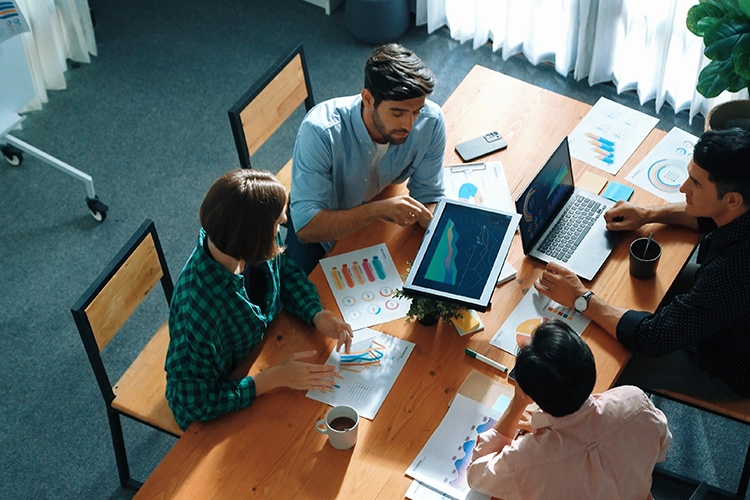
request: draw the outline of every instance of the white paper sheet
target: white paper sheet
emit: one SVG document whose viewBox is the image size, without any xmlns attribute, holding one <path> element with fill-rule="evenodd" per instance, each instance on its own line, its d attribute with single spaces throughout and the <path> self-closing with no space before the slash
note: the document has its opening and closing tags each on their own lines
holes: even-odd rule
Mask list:
<svg viewBox="0 0 750 500">
<path fill-rule="evenodd" d="M 501 162 L 487 162 L 448 166 L 444 168 L 445 196 L 450 199 L 468 202 L 474 204 L 512 213 L 515 212 L 515 205 L 510 192 Z"/>
<path fill-rule="evenodd" d="M 417 480 L 413 480 L 405 495 L 409 500 L 446 500 L 444 499 L 455 500 L 451 496 L 433 489 Z M 469 494 L 466 495 L 465 500 L 490 500 L 490 496 L 471 490 Z"/>
<path fill-rule="evenodd" d="M 411 301 L 405 298 L 398 299 L 391 297 L 395 290 L 404 285 L 385 244 L 381 244 L 320 260 L 320 264 L 342 315 L 343 319 L 355 329 L 367 327 L 405 317 L 409 309 Z"/>
<path fill-rule="evenodd" d="M 466 477 L 466 473 L 478 434 L 492 428 L 498 420 L 505 408 L 494 410 L 460 394 L 456 394 L 452 404 L 442 421 L 406 472 L 407 475 L 433 489 L 441 492 L 457 500 L 466 500 L 474 498 L 477 493 L 469 488 Z"/>
<path fill-rule="evenodd" d="M 354 407 L 362 418 L 373 419 L 392 387 L 414 348 L 413 343 L 367 328 L 355 331 L 354 341 L 349 353 L 332 351 L 326 363 L 337 367 L 338 372 L 343 378 L 337 381 L 336 386 L 332 392 L 308 391 L 307 397 L 333 406 L 340 405 L 348 405 Z"/>
<path fill-rule="evenodd" d="M 684 194 L 679 191 L 680 186 L 688 177 L 687 166 L 692 156 L 697 137 L 675 127 L 667 134 L 625 178 L 629 182 L 671 203 L 681 202 L 685 200 Z"/>
<path fill-rule="evenodd" d="M 13 0 L 0 0 L 0 44 L 14 36 L 30 31 L 29 25 L 18 7 L 17 3 Z"/>
<path fill-rule="evenodd" d="M 588 164 L 612 174 L 617 173 L 658 122 L 658 119 L 627 107 L 602 97 L 591 109 L 583 119 L 569 135 L 569 141 L 571 156 Z"/>
<path fill-rule="evenodd" d="M 591 321 L 573 310 L 573 308 L 565 307 L 542 295 L 532 287 L 528 291 L 491 340 L 490 344 L 511 354 L 515 355 L 518 348 L 526 344 L 529 340 L 531 334 L 536 327 L 542 323 L 555 318 L 565 322 L 580 336 Z"/>
</svg>

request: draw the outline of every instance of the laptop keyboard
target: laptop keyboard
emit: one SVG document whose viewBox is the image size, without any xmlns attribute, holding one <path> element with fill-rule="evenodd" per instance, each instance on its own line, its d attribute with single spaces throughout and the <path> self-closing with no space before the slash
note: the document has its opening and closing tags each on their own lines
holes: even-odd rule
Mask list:
<svg viewBox="0 0 750 500">
<path fill-rule="evenodd" d="M 574 200 L 567 209 L 551 231 L 540 245 L 538 251 L 566 263 L 604 210 L 604 205 L 584 196 L 576 195 Z"/>
</svg>

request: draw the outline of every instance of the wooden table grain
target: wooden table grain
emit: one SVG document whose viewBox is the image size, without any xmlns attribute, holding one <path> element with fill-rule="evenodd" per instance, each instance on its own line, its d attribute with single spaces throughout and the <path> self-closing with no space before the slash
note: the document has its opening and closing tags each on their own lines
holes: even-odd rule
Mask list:
<svg viewBox="0 0 750 500">
<path fill-rule="evenodd" d="M 485 331 L 460 338 L 453 326 L 442 323 L 429 327 L 399 319 L 373 328 L 412 342 L 417 345 L 374 420 L 361 419 L 357 446 L 347 451 L 334 450 L 313 427 L 330 407 L 305 397 L 304 391 L 280 390 L 261 396 L 252 407 L 204 423 L 194 422 L 156 469 L 135 497 L 141 499 L 232 499 L 253 498 L 294 499 L 402 499 L 412 480 L 403 474 L 445 415 L 449 402 L 472 368 L 503 382 L 506 376 L 464 354 L 465 346 L 512 367 L 513 357 L 487 343 L 543 270 L 542 263 L 523 257 L 519 236 L 515 237 L 508 259 L 518 271 L 516 279 L 496 289 L 490 310 L 481 314 Z M 496 129 L 509 143 L 508 148 L 483 159 L 502 162 L 512 195 L 517 196 L 561 141 L 587 113 L 591 106 L 534 86 L 476 65 L 443 105 L 447 126 L 446 166 L 461 163 L 452 146 Z M 623 234 L 620 243 L 594 280 L 586 283 L 597 295 L 618 306 L 643 310 L 654 310 L 699 238 L 696 232 L 652 223 L 636 232 Z M 334 344 L 300 320 L 283 312 L 269 328 L 264 340 L 235 372 L 236 376 L 255 374 L 295 352 L 316 348 L 318 363 L 324 363 Z M 385 242 L 401 274 L 418 250 L 424 231 L 420 228 L 377 223 L 340 241 L 332 251 L 334 255 Z M 630 356 L 627 351 L 593 322 L 582 335 L 594 352 L 597 365 L 596 392 L 610 388 Z M 644 281 L 632 279 L 628 272 L 628 246 L 631 240 L 652 230 L 664 249 L 656 278 Z M 574 159 L 575 178 L 587 170 L 619 182 L 666 134 L 655 128 L 615 177 Z M 319 265 L 309 276 L 319 289 L 324 307 L 339 311 Z M 664 204 L 662 200 L 636 187 L 631 201 L 640 204 Z M 386 196 L 405 191 L 404 185 L 389 187 Z"/>
</svg>

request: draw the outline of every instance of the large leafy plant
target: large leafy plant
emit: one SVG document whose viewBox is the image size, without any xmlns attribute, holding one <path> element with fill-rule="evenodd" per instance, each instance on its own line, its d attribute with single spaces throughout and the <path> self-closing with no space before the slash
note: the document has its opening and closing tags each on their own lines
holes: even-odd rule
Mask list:
<svg viewBox="0 0 750 500">
<path fill-rule="evenodd" d="M 750 86 L 750 0 L 700 0 L 699 4 L 695 5 L 689 9 L 686 22 L 687 28 L 694 34 L 703 38 L 705 48 L 704 53 L 711 61 L 700 73 L 696 88 L 699 93 L 708 98 L 715 97 L 725 90 L 736 92 Z"/>
</svg>

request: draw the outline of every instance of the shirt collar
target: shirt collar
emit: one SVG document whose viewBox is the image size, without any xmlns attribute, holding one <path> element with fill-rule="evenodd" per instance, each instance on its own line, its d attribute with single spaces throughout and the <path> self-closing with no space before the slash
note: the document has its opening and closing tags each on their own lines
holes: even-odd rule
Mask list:
<svg viewBox="0 0 750 500">
<path fill-rule="evenodd" d="M 556 427 L 556 428 L 572 426 L 576 425 L 578 420 L 584 417 L 590 408 L 593 408 L 595 404 L 593 396 L 589 395 L 587 399 L 577 411 L 569 415 L 561 417 L 555 417 L 547 413 L 540 409 L 532 414 L 531 423 L 532 431 L 536 431 L 539 429 L 550 427 Z"/>
<path fill-rule="evenodd" d="M 370 136 L 362 117 L 362 100 L 361 95 L 356 95 L 353 102 L 351 119 L 354 132 L 358 142 L 361 144 L 374 144 L 374 142 Z"/>
<path fill-rule="evenodd" d="M 238 289 L 242 288 L 244 285 L 243 276 L 239 274 L 235 274 L 230 272 L 210 255 L 205 249 L 205 245 L 207 237 L 205 230 L 201 227 L 198 243 L 196 250 L 198 254 L 198 266 L 206 272 L 208 273 L 222 275 L 228 280 Z"/>
<path fill-rule="evenodd" d="M 711 251 L 719 251 L 729 246 L 738 240 L 746 237 L 750 232 L 750 211 L 749 211 L 727 224 L 712 231 L 705 236 L 704 242 L 711 245 Z"/>
</svg>

